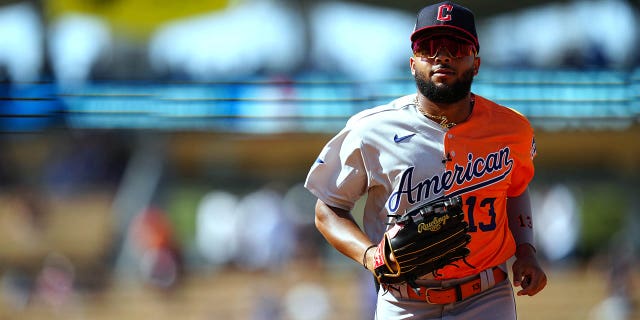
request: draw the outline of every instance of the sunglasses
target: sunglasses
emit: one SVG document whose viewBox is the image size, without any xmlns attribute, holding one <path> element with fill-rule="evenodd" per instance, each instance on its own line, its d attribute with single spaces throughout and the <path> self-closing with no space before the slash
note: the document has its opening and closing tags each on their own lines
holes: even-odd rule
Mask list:
<svg viewBox="0 0 640 320">
<path fill-rule="evenodd" d="M 434 59 L 443 47 L 447 50 L 451 57 L 456 58 L 462 58 L 467 56 L 476 55 L 476 46 L 462 38 L 454 37 L 429 37 L 414 42 L 413 47 L 414 55 L 429 59 Z"/>
</svg>

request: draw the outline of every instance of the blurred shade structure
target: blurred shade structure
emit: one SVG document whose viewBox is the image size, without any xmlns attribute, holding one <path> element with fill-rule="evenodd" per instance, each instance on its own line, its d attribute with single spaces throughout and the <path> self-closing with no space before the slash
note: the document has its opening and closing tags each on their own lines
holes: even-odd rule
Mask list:
<svg viewBox="0 0 640 320">
<path fill-rule="evenodd" d="M 0 7 L 0 39 L 0 65 L 5 72 L 4 77 L 10 76 L 14 81 L 21 82 L 38 80 L 42 71 L 43 64 L 44 48 L 42 40 L 44 36 L 43 31 L 43 22 L 39 18 L 33 7 L 27 3 L 17 3 Z"/>
<path fill-rule="evenodd" d="M 626 68 L 638 63 L 638 57 L 636 53 L 640 31 L 637 8 L 631 2 L 617 0 L 611 1 L 601 0 L 599 1 L 586 1 L 554 2 L 525 10 L 498 15 L 485 19 L 480 25 L 479 34 L 485 63 L 498 66 L 520 66 L 538 68 L 601 68 L 605 67 Z"/>
<path fill-rule="evenodd" d="M 112 31 L 120 36 L 144 39 L 157 30 L 161 25 L 175 20 L 202 14 L 208 12 L 223 11 L 232 5 L 234 1 L 217 0 L 205 1 L 186 0 L 179 3 L 170 1 L 137 0 L 119 1 L 93 1 L 71 0 L 47 1 L 43 6 L 48 20 L 62 20 L 66 18 L 67 14 L 80 12 L 93 16 L 111 26 Z"/>
<path fill-rule="evenodd" d="M 85 290 L 92 292 L 123 291 L 131 295 L 107 298 L 102 301 L 125 318 L 134 313 L 123 299 L 170 305 L 170 301 L 180 307 L 139 311 L 143 318 L 166 319 L 197 313 L 196 318 L 310 319 L 369 318 L 373 296 L 370 275 L 329 247 L 313 226 L 314 198 L 300 185 L 323 144 L 357 112 L 415 92 L 415 83 L 409 72 L 409 37 L 417 10 L 425 4 L 418 1 L 304 1 L 250 0 L 216 1 L 83 0 L 15 1 L 0 4 L 0 231 L 0 318 L 25 318 L 22 313 L 40 302 L 64 318 L 93 318 L 109 307 L 95 310 L 81 298 Z M 629 1 L 520 1 L 461 1 L 476 12 L 483 64 L 471 90 L 526 115 L 535 127 L 538 150 L 536 178 L 531 185 L 535 206 L 538 244 L 546 263 L 556 267 L 578 262 L 585 268 L 601 267 L 597 273 L 607 291 L 573 309 L 577 319 L 585 319 L 591 306 L 602 303 L 592 316 L 615 307 L 623 315 L 633 295 L 632 266 L 637 265 L 640 162 L 640 21 L 637 3 Z M 155 291 L 151 297 L 136 294 L 128 280 Z M 163 245 L 145 245 L 140 236 L 166 238 Z M 351 297 L 364 297 L 359 306 Z M 304 272 L 281 272 L 296 267 Z M 180 296 L 171 293 L 194 289 Z M 210 301 L 229 301 L 222 306 Z"/>
<path fill-rule="evenodd" d="M 186 2 L 180 5 L 141 0 L 89 2 L 74 0 L 43 2 L 23 2 L 0 7 L 4 32 L 0 33 L 2 82 L 2 131 L 36 131 L 53 127 L 80 129 L 128 129 L 205 130 L 259 134 L 286 132 L 333 132 L 339 129 L 348 117 L 360 110 L 415 91 L 413 81 L 407 71 L 410 52 L 408 36 L 415 15 L 403 9 L 340 1 L 300 2 L 265 0 Z M 638 92 L 640 21 L 637 7 L 626 1 L 578 1 L 567 4 L 552 3 L 493 16 L 478 16 L 483 66 L 473 88 L 475 92 L 514 108 L 531 118 L 536 126 L 552 130 L 583 128 L 595 129 L 628 128 L 638 118 Z"/>
</svg>

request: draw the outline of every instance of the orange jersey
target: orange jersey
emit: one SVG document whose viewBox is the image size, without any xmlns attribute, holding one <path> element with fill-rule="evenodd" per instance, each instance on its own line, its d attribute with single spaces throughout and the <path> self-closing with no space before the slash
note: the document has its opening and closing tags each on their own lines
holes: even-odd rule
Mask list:
<svg viewBox="0 0 640 320">
<path fill-rule="evenodd" d="M 472 269 L 463 264 L 458 268 L 450 266 L 442 270 L 443 278 L 457 278 L 476 273 L 481 270 L 503 263 L 515 253 L 515 243 L 507 220 L 506 201 L 507 197 L 519 196 L 525 191 L 534 174 L 533 159 L 535 155 L 535 146 L 532 129 L 525 117 L 511 109 L 503 107 L 476 95 L 475 106 L 471 117 L 465 122 L 451 128 L 444 137 L 445 153 L 449 156 L 446 167 L 446 172 L 452 172 L 452 179 L 456 180 L 445 194 L 450 195 L 461 195 L 472 239 L 469 245 L 472 254 L 466 260 L 477 269 Z"/>
</svg>

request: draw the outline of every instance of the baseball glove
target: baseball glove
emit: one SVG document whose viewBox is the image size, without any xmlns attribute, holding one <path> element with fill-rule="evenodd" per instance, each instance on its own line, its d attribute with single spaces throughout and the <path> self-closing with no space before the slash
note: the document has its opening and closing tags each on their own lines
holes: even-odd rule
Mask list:
<svg viewBox="0 0 640 320">
<path fill-rule="evenodd" d="M 467 261 L 465 259 L 471 251 L 466 247 L 472 237 L 467 233 L 468 225 L 464 220 L 461 196 L 434 201 L 396 217 L 396 224 L 384 234 L 383 238 L 376 248 L 375 255 L 374 275 L 380 283 L 389 284 L 404 282 L 413 283 L 415 279 L 429 273 L 437 274 L 437 270 L 459 260 Z"/>
</svg>

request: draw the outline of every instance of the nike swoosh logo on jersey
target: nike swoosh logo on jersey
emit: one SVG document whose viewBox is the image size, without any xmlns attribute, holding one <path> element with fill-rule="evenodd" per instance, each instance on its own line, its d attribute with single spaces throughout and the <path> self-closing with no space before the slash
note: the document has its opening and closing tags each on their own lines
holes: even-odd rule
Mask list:
<svg viewBox="0 0 640 320">
<path fill-rule="evenodd" d="M 403 136 L 400 136 L 400 137 L 396 134 L 394 137 L 394 142 L 399 143 L 412 137 L 416 135 L 415 133 L 407 135 Z"/>
</svg>

